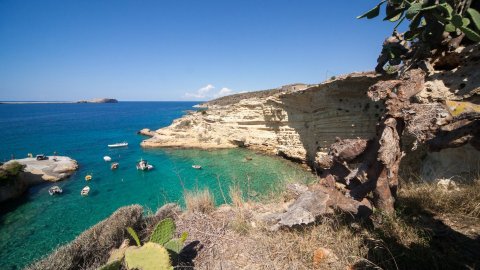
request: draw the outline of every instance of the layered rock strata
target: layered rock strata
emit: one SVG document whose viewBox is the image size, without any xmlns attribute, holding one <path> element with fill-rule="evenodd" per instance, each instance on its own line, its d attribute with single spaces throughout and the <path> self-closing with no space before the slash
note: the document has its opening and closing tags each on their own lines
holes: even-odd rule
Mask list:
<svg viewBox="0 0 480 270">
<path fill-rule="evenodd" d="M 144 134 L 153 135 L 150 139 L 145 140 L 140 144 L 144 147 L 175 147 L 216 148 L 246 147 L 284 156 L 291 159 L 309 162 L 313 162 L 318 151 L 325 150 L 338 137 L 344 138 L 371 137 L 375 131 L 375 125 L 383 110 L 383 105 L 370 101 L 366 95 L 369 86 L 377 82 L 380 78 L 372 73 L 356 73 L 304 89 L 298 90 L 287 88 L 271 90 L 270 93 L 261 92 L 261 97 L 252 92 L 241 98 L 233 98 L 229 103 L 224 97 L 223 102 L 212 101 L 203 105 L 206 109 L 190 113 L 181 118 L 176 120 L 168 127 Z"/>
</svg>

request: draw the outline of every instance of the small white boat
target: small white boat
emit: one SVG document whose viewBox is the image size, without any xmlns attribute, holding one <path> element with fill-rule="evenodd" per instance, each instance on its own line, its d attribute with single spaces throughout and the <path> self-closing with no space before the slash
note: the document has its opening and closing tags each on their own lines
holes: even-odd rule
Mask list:
<svg viewBox="0 0 480 270">
<path fill-rule="evenodd" d="M 104 156 L 103 158 L 105 162 L 110 162 L 112 160 L 111 157 L 107 156 Z"/>
<path fill-rule="evenodd" d="M 109 149 L 110 148 L 124 147 L 128 146 L 128 143 L 127 142 L 120 142 L 122 143 L 108 144 Z"/>
<path fill-rule="evenodd" d="M 58 186 L 52 186 L 48 191 L 50 195 L 60 194 L 64 191 Z"/>
<path fill-rule="evenodd" d="M 200 165 L 192 165 L 192 168 L 197 169 L 202 169 L 202 166 Z"/>
<path fill-rule="evenodd" d="M 89 186 L 85 186 L 81 191 L 81 195 L 84 196 L 88 196 L 89 192 L 90 192 L 90 188 Z"/>
<path fill-rule="evenodd" d="M 149 171 L 147 170 L 152 170 L 154 168 L 153 165 L 147 164 L 149 163 L 145 160 L 141 159 L 136 165 L 137 170 L 141 170 L 145 171 L 145 170 Z"/>
</svg>

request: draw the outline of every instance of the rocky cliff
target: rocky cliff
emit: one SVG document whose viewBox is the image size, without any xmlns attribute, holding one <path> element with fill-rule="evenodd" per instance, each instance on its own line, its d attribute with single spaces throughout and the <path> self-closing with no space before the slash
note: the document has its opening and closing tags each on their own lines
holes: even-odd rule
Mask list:
<svg viewBox="0 0 480 270">
<path fill-rule="evenodd" d="M 152 137 L 140 143 L 144 147 L 186 147 L 211 149 L 218 148 L 245 147 L 283 156 L 290 159 L 315 165 L 315 158 L 323 154 L 336 138 L 371 138 L 375 133 L 377 121 L 384 110 L 382 103 L 372 101 L 365 95 L 369 87 L 380 80 L 380 76 L 373 73 L 353 73 L 321 84 L 305 86 L 297 90 L 290 87 L 233 95 L 208 102 L 199 106 L 203 109 L 188 114 L 174 121 L 170 126 L 154 131 L 144 129 L 139 133 Z M 438 177 L 449 177 L 468 174 L 480 164 L 480 155 L 469 145 L 436 153 L 428 153 L 421 149 L 410 155 L 403 162 L 403 170 L 430 179 Z M 438 77 L 442 77 L 442 82 L 452 80 L 456 73 L 449 71 L 439 71 L 431 76 L 431 80 L 427 82 L 426 87 L 415 99 L 431 100 L 437 98 L 439 92 L 445 91 L 443 84 L 438 81 Z M 454 89 L 450 89 L 453 96 L 460 94 Z"/>
<path fill-rule="evenodd" d="M 310 162 L 314 160 L 317 152 L 324 150 L 338 137 L 344 138 L 371 137 L 375 131 L 375 125 L 383 109 L 382 104 L 371 102 L 365 94 L 369 86 L 378 81 L 379 77 L 372 73 L 358 73 L 346 76 L 301 90 L 295 90 L 291 88 L 281 88 L 272 90 L 242 94 L 216 100 L 202 104 L 206 109 L 190 113 L 179 119 L 175 120 L 171 126 L 157 130 L 153 133 L 142 132 L 153 137 L 142 142 L 142 147 L 187 147 L 210 148 L 246 147 L 284 156 L 296 160 Z"/>
</svg>

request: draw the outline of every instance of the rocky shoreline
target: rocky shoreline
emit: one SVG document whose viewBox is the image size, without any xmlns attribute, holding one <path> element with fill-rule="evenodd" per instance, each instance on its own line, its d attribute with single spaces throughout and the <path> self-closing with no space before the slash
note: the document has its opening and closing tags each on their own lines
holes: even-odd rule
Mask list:
<svg viewBox="0 0 480 270">
<path fill-rule="evenodd" d="M 0 202 L 3 202 L 7 200 L 17 198 L 23 194 L 32 186 L 46 182 L 55 182 L 63 180 L 72 175 L 78 168 L 78 163 L 69 157 L 63 156 L 49 156 L 47 160 L 37 160 L 34 158 L 30 158 L 18 159 L 9 161 L 2 165 L 4 167 L 16 162 L 25 166 L 22 172 L 19 173 L 14 180 L 9 183 L 0 185 Z"/>
<path fill-rule="evenodd" d="M 383 103 L 371 101 L 365 94 L 369 87 L 383 78 L 371 72 L 350 74 L 316 85 L 307 85 L 303 88 L 281 87 L 276 89 L 240 94 L 224 97 L 201 104 L 198 111 L 190 112 L 173 122 L 170 126 L 153 131 L 149 129 L 143 129 L 138 133 L 151 138 L 142 141 L 141 146 L 147 148 L 163 147 L 213 149 L 243 147 L 273 155 L 279 155 L 291 160 L 307 164 L 314 169 L 318 169 L 317 164 L 333 142 L 338 138 L 346 139 L 371 138 L 375 135 L 377 123 L 384 110 Z M 446 178 L 468 176 L 478 165 L 480 158 L 475 150 L 470 145 L 438 152 L 428 152 L 421 147 L 408 155 L 402 163 L 402 173 L 428 180 L 432 180 L 441 177 Z M 438 93 L 448 91 L 438 80 L 426 81 L 426 88 L 413 98 L 426 101 L 438 97 Z M 412 149 L 411 141 L 406 138 L 405 143 L 410 144 L 405 148 Z M 453 80 L 446 73 L 443 80 Z M 461 94 L 451 93 L 451 98 Z"/>
</svg>

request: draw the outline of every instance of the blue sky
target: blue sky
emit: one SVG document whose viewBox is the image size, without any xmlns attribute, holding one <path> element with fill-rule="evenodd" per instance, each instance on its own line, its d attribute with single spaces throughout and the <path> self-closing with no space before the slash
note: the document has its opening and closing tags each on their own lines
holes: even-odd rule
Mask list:
<svg viewBox="0 0 480 270">
<path fill-rule="evenodd" d="M 373 69 L 384 38 L 390 34 L 395 25 L 380 20 L 356 20 L 356 16 L 372 8 L 379 1 L 365 0 L 335 1 L 312 1 L 257 0 L 190 1 L 176 0 L 166 1 L 82 0 L 34 1 L 0 0 L 0 100 L 69 101 L 99 97 L 112 97 L 121 100 L 204 100 L 228 93 L 267 89 L 295 82 L 318 83 L 330 76 Z"/>
</svg>

